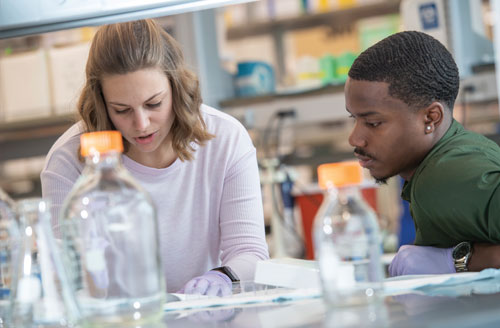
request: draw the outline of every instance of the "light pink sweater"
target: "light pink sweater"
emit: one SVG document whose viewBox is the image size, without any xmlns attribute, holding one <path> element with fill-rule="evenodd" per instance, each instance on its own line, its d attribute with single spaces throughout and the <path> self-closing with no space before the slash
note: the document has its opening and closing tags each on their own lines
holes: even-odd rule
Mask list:
<svg viewBox="0 0 500 328">
<path fill-rule="evenodd" d="M 157 208 L 159 224 L 160 247 L 167 281 L 167 291 L 172 292 L 178 291 L 188 280 L 222 264 L 230 266 L 242 280 L 253 280 L 256 261 L 268 258 L 268 248 L 265 240 L 262 202 L 255 148 L 245 128 L 234 118 L 208 106 L 202 105 L 201 110 L 209 132 L 217 136 L 202 147 L 196 146 L 195 160 L 183 162 L 178 159 L 168 168 L 158 169 L 144 166 L 123 155 L 123 164 L 141 185 L 151 194 Z M 77 153 L 82 126 L 80 121 L 74 125 L 61 136 L 52 147 L 47 156 L 45 166 L 41 174 L 43 197 L 51 200 L 53 207 L 53 216 L 59 212 L 64 200 L 82 171 L 84 165 L 78 160 Z"/>
</svg>

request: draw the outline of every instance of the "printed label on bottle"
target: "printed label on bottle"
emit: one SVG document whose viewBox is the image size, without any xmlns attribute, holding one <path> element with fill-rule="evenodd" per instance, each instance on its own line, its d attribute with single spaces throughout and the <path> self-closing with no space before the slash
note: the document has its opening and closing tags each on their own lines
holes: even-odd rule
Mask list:
<svg viewBox="0 0 500 328">
<path fill-rule="evenodd" d="M 354 265 L 351 263 L 339 262 L 337 277 L 337 287 L 339 290 L 343 290 L 350 289 L 354 287 L 356 283 L 354 273 Z"/>
<path fill-rule="evenodd" d="M 103 250 L 97 249 L 92 249 L 86 252 L 86 267 L 88 271 L 96 273 L 102 271 L 104 271 L 106 267 L 105 261 L 104 254 Z"/>
<path fill-rule="evenodd" d="M 39 278 L 30 276 L 28 277 L 24 277 L 20 279 L 18 286 L 17 301 L 21 303 L 30 303 L 35 301 L 39 299 L 41 295 L 41 286 Z"/>
</svg>

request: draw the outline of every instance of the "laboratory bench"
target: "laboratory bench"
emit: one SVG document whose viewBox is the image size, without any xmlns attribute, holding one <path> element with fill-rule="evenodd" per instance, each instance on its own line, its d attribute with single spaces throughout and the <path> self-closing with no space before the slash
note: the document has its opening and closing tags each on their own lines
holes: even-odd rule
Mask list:
<svg viewBox="0 0 500 328">
<path fill-rule="evenodd" d="M 418 289 L 408 293 L 402 293 L 396 296 L 386 296 L 378 303 L 364 306 L 350 307 L 328 308 L 324 303 L 321 297 L 305 298 L 290 301 L 261 303 L 166 312 L 161 326 L 168 327 L 258 327 L 455 327 L 500 327 L 500 277 L 496 273 L 494 278 L 447 286 L 436 285 L 431 288 Z"/>
</svg>

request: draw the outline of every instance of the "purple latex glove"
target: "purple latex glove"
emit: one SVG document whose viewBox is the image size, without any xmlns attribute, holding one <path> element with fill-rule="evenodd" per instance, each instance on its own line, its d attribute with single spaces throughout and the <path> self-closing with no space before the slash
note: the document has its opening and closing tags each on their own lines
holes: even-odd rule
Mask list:
<svg viewBox="0 0 500 328">
<path fill-rule="evenodd" d="M 216 271 L 209 271 L 203 275 L 194 278 L 187 282 L 184 286 L 178 293 L 191 294 L 199 294 L 211 296 L 224 296 L 231 295 L 232 291 L 232 282 L 230 278 L 222 272 Z"/>
<path fill-rule="evenodd" d="M 389 272 L 390 276 L 408 275 L 415 274 L 439 274 L 454 273 L 456 272 L 452 255 L 453 248 L 439 248 L 426 246 L 405 245 L 401 247 L 389 266 Z"/>
</svg>

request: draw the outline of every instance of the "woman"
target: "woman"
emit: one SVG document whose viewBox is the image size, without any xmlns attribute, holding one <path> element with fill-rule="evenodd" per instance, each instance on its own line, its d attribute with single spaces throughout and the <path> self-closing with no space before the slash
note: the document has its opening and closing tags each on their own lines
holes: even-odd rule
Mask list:
<svg viewBox="0 0 500 328">
<path fill-rule="evenodd" d="M 235 119 L 217 110 L 202 104 L 198 80 L 186 67 L 181 50 L 175 40 L 151 19 L 104 26 L 100 28 L 93 39 L 86 68 L 86 82 L 78 102 L 78 109 L 81 120 L 65 132 L 51 148 L 41 175 L 43 197 L 50 198 L 54 206 L 53 213 L 57 213 L 83 168 L 83 162 L 78 155 L 80 135 L 85 132 L 108 130 L 119 130 L 122 134 L 125 147 L 122 163 L 153 198 L 158 212 L 160 244 L 168 291 L 218 295 L 230 293 L 231 279 L 253 279 L 256 261 L 269 258 L 264 233 L 263 216 L 256 151 L 244 127 Z"/>
</svg>

